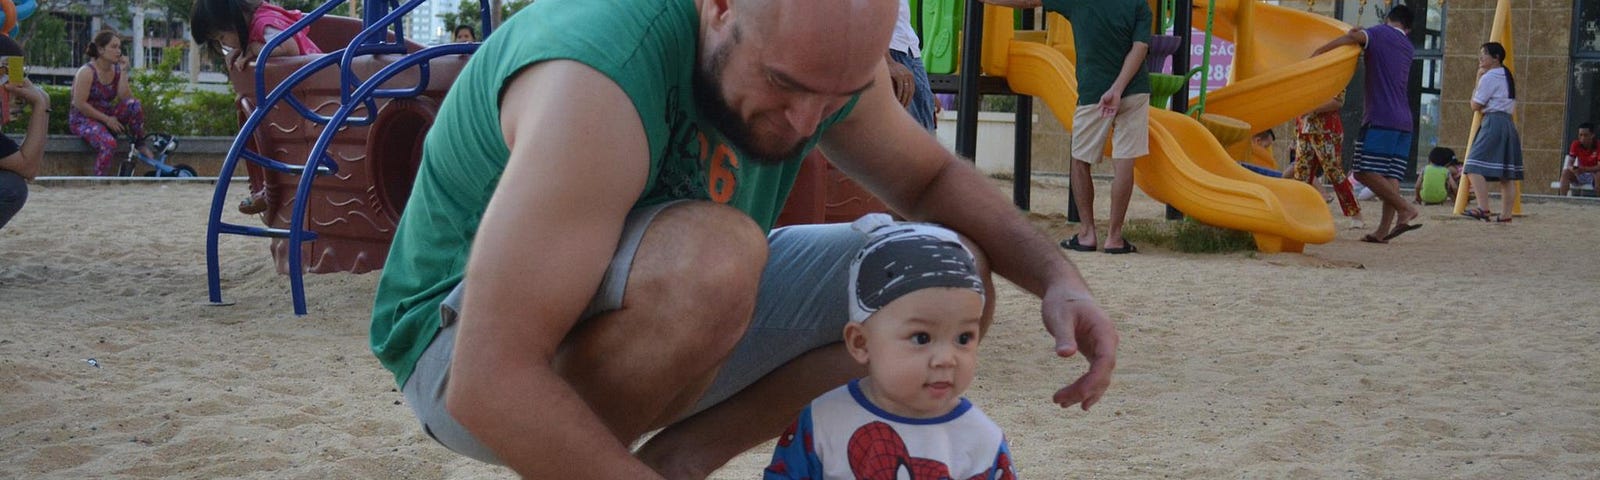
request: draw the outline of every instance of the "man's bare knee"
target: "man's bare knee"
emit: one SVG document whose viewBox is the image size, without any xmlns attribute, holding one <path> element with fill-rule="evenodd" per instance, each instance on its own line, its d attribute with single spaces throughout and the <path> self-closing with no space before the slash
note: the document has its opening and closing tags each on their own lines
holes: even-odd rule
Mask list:
<svg viewBox="0 0 1600 480">
<path fill-rule="evenodd" d="M 699 346 L 716 350 L 729 350 L 741 335 L 754 308 L 756 293 L 767 256 L 766 238 L 759 226 L 743 213 L 730 207 L 709 202 L 693 202 L 670 207 L 658 214 L 642 239 L 631 269 L 623 301 L 624 308 L 650 312 L 689 333 L 679 340 L 701 339 L 707 343 Z"/>
</svg>

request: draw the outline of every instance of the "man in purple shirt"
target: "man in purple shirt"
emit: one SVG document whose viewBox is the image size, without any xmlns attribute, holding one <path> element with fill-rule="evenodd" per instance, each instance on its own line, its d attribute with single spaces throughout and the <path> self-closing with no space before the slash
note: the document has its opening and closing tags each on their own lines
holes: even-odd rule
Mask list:
<svg viewBox="0 0 1600 480">
<path fill-rule="evenodd" d="M 1406 164 L 1412 144 L 1413 118 L 1409 105 L 1407 85 L 1415 48 L 1408 37 L 1413 17 L 1411 10 L 1405 5 L 1396 5 L 1386 15 L 1384 24 L 1363 29 L 1354 29 L 1315 50 L 1313 56 L 1347 45 L 1359 45 L 1363 47 L 1365 99 L 1365 117 L 1356 144 L 1354 171 L 1358 181 L 1372 190 L 1383 203 L 1382 219 L 1374 232 L 1361 238 L 1365 242 L 1384 243 L 1404 233 L 1422 227 L 1412 223 L 1421 213 L 1405 201 L 1399 191 L 1400 180 L 1406 173 Z"/>
</svg>

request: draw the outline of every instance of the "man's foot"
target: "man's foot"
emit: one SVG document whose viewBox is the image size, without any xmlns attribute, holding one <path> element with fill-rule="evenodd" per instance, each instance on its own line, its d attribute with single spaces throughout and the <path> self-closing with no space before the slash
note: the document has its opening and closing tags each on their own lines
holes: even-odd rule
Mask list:
<svg viewBox="0 0 1600 480">
<path fill-rule="evenodd" d="M 1415 207 L 1409 207 L 1409 212 L 1404 212 L 1397 214 L 1396 221 L 1396 227 L 1405 226 L 1410 224 L 1421 216 L 1421 211 Z"/>
<path fill-rule="evenodd" d="M 1095 251 L 1098 247 L 1094 244 L 1084 244 L 1079 242 L 1079 235 L 1076 234 L 1069 238 L 1060 242 L 1061 247 L 1074 251 L 1087 252 Z"/>
<path fill-rule="evenodd" d="M 1463 212 L 1462 215 L 1484 221 L 1490 221 L 1493 213 L 1487 210 L 1480 208 L 1472 208 L 1474 209 L 1469 209 Z"/>
<path fill-rule="evenodd" d="M 1363 242 L 1369 243 L 1384 244 L 1388 243 L 1387 241 L 1372 234 L 1368 234 L 1363 236 L 1360 240 Z"/>
</svg>

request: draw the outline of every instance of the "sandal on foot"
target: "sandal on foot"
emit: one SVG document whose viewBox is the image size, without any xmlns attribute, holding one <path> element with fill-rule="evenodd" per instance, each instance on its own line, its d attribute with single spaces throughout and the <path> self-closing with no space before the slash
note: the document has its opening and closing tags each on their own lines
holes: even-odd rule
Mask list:
<svg viewBox="0 0 1600 480">
<path fill-rule="evenodd" d="M 1512 216 L 1498 215 L 1494 221 L 1496 223 L 1512 223 L 1514 217 Z"/>
<path fill-rule="evenodd" d="M 1469 209 L 1463 212 L 1462 215 L 1484 221 L 1491 221 L 1492 212 L 1479 208 L 1472 208 L 1474 209 Z"/>
<path fill-rule="evenodd" d="M 1092 245 L 1084 245 L 1079 242 L 1078 235 L 1074 235 L 1066 240 L 1060 242 L 1060 246 L 1070 250 L 1084 252 L 1091 252 L 1096 250 L 1098 246 Z"/>
<path fill-rule="evenodd" d="M 250 215 L 258 214 L 266 211 L 269 207 L 266 196 L 264 192 L 254 192 L 242 199 L 238 205 L 238 211 L 243 214 Z"/>
<path fill-rule="evenodd" d="M 1397 224 L 1390 233 L 1383 237 L 1384 242 L 1391 240 L 1407 232 L 1421 228 L 1423 226 L 1419 224 Z"/>
<path fill-rule="evenodd" d="M 1372 234 L 1365 234 L 1360 240 L 1363 242 L 1369 243 L 1384 244 L 1389 243 L 1385 240 L 1379 238 Z"/>
<path fill-rule="evenodd" d="M 1138 249 L 1135 245 L 1129 242 L 1124 239 L 1124 247 L 1114 248 L 1108 247 L 1103 250 L 1104 253 L 1111 254 L 1122 254 L 1137 253 Z"/>
</svg>

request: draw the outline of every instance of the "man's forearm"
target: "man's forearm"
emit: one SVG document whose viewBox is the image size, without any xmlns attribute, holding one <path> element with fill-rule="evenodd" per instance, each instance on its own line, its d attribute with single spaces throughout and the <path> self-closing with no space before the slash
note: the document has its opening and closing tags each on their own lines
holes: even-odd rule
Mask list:
<svg viewBox="0 0 1600 480">
<path fill-rule="evenodd" d="M 447 404 L 451 413 L 504 463 L 525 478 L 612 478 L 651 479 L 660 477 L 631 455 L 626 446 L 614 437 L 576 392 L 547 365 L 528 372 L 502 372 L 502 380 L 485 389 L 464 388 L 454 377 L 448 387 Z"/>
<path fill-rule="evenodd" d="M 1315 50 L 1312 55 L 1315 56 L 1345 45 L 1356 45 L 1360 42 L 1350 34 L 1346 34 L 1332 40 Z"/>
<path fill-rule="evenodd" d="M 12 164 L 0 164 L 0 169 L 11 170 L 29 181 L 35 178 L 40 171 L 46 139 L 49 119 L 48 98 L 41 104 L 33 105 L 26 130 L 24 140 L 20 146 L 17 161 Z"/>
<path fill-rule="evenodd" d="M 934 221 L 945 225 L 969 237 L 983 250 L 992 270 L 1033 294 L 1043 297 L 1050 286 L 1066 286 L 1074 297 L 1089 298 L 1089 286 L 1076 268 L 1060 252 L 1059 248 L 1047 239 L 1035 228 L 969 163 L 952 156 L 951 160 L 927 186 L 908 213 L 913 219 Z"/>
<path fill-rule="evenodd" d="M 1143 42 L 1134 42 L 1128 53 L 1125 57 L 1124 62 L 1112 87 L 1113 90 L 1119 93 L 1123 92 L 1143 65 L 1148 49 L 1148 44 Z"/>
<path fill-rule="evenodd" d="M 35 105 L 32 110 L 24 141 L 20 148 L 23 155 L 29 159 L 36 173 L 43 158 L 45 145 L 47 141 L 47 132 L 49 121 L 49 109 L 48 100 L 41 105 Z M 33 175 L 24 175 L 30 178 Z"/>
</svg>

